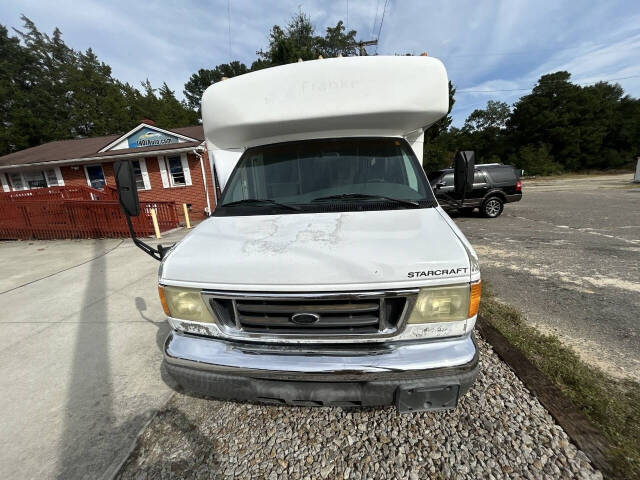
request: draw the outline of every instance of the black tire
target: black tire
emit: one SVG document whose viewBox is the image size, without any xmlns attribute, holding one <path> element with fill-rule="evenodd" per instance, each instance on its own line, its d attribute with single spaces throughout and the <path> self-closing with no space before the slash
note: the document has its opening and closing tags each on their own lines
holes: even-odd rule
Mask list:
<svg viewBox="0 0 640 480">
<path fill-rule="evenodd" d="M 497 196 L 491 196 L 484 200 L 480 209 L 482 215 L 488 218 L 496 218 L 501 215 L 504 207 L 504 203 L 503 199 Z"/>
</svg>

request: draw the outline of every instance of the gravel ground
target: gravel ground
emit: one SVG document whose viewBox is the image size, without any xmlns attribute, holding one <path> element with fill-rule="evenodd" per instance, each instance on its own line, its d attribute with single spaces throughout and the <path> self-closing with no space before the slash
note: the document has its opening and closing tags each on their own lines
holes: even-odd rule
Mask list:
<svg viewBox="0 0 640 480">
<path fill-rule="evenodd" d="M 461 401 L 457 411 L 398 415 L 393 408 L 360 410 L 332 408 L 276 407 L 214 401 L 177 394 L 152 422 L 141 437 L 138 446 L 120 472 L 119 479 L 220 478 L 281 478 L 340 479 L 383 478 L 419 479 L 426 478 L 557 478 L 602 479 L 601 473 L 593 469 L 585 455 L 572 444 L 564 432 L 507 366 L 493 352 L 486 342 L 479 340 L 481 355 L 481 373 L 473 388 Z"/>
</svg>

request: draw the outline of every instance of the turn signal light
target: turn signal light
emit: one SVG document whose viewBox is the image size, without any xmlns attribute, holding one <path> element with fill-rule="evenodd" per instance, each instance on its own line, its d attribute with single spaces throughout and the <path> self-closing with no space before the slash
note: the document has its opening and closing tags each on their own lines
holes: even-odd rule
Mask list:
<svg viewBox="0 0 640 480">
<path fill-rule="evenodd" d="M 160 301 L 164 311 L 167 316 L 171 316 L 170 313 L 165 296 L 164 287 L 161 285 L 158 286 L 158 291 L 160 299 Z"/>
<path fill-rule="evenodd" d="M 521 192 L 522 188 L 522 183 L 519 179 L 516 183 L 515 187 L 515 191 L 517 192 Z"/>
<path fill-rule="evenodd" d="M 481 281 L 471 285 L 471 291 L 468 312 L 468 319 L 474 316 L 478 313 L 481 297 Z"/>
</svg>

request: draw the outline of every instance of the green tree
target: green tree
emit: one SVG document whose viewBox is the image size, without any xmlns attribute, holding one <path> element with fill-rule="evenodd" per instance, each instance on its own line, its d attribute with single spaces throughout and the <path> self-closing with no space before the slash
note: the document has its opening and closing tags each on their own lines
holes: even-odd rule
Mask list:
<svg viewBox="0 0 640 480">
<path fill-rule="evenodd" d="M 261 50 L 257 52 L 258 58 L 270 66 L 281 65 L 295 62 L 299 59 L 306 60 L 316 59 L 320 53 L 316 44 L 315 29 L 309 16 L 301 11 L 291 19 L 285 29 L 277 25 L 273 26 L 269 36 L 269 46 L 267 50 Z"/>
<path fill-rule="evenodd" d="M 446 116 L 436 122 L 426 130 L 424 135 L 423 158 L 423 167 L 427 172 L 447 167 L 450 165 L 457 148 L 455 141 L 457 135 L 457 131 L 450 131 L 450 127 L 452 122 L 451 111 L 455 102 L 455 95 L 456 89 L 450 80 L 448 84 L 449 98 L 449 108 Z"/>
<path fill-rule="evenodd" d="M 158 91 L 159 95 L 158 110 L 156 125 L 167 128 L 183 125 L 189 125 L 197 123 L 199 115 L 186 107 L 175 97 L 175 92 L 171 90 L 165 81 Z"/>
<path fill-rule="evenodd" d="M 14 29 L 26 50 L 33 60 L 37 75 L 34 79 L 28 101 L 33 113 L 38 119 L 32 119 L 35 127 L 30 133 L 29 145 L 38 144 L 60 138 L 68 138 L 70 134 L 70 121 L 68 117 L 70 97 L 67 85 L 69 75 L 75 64 L 74 52 L 64 44 L 60 30 L 56 28 L 51 37 L 39 31 L 33 22 L 23 15 L 24 31 Z"/>
<path fill-rule="evenodd" d="M 325 36 L 317 39 L 318 49 L 325 58 L 341 56 L 354 56 L 358 54 L 357 42 L 356 37 L 357 33 L 356 30 L 347 31 L 341 19 L 334 27 L 327 27 Z"/>
<path fill-rule="evenodd" d="M 561 165 L 554 161 L 553 157 L 550 153 L 550 147 L 546 144 L 542 144 L 536 145 L 530 144 L 522 147 L 518 150 L 517 154 L 513 154 L 509 159 L 509 163 L 525 171 L 525 175 L 555 175 L 560 173 L 564 170 Z"/>
<path fill-rule="evenodd" d="M 36 138 L 43 119 L 34 116 L 31 110 L 32 102 L 34 98 L 33 91 L 38 80 L 38 75 L 35 58 L 21 45 L 18 38 L 9 36 L 7 28 L 0 24 L 0 126 L 0 154 L 18 150 L 31 146 Z"/>
<path fill-rule="evenodd" d="M 594 85 L 581 87 L 570 82 L 570 73 L 562 71 L 542 76 L 530 94 L 523 97 L 515 104 L 513 113 L 506 125 L 514 151 L 528 145 L 548 145 L 550 154 L 565 170 L 596 169 L 611 168 L 630 163 L 632 153 L 638 148 L 638 141 L 626 132 L 637 131 L 639 120 L 632 100 L 624 100 L 624 90 L 618 85 L 601 82 Z"/>
<path fill-rule="evenodd" d="M 201 69 L 196 73 L 192 74 L 190 78 L 185 84 L 183 92 L 185 96 L 188 107 L 199 112 L 202 96 L 207 87 L 220 80 L 224 77 L 229 78 L 244 74 L 250 72 L 245 64 L 237 61 L 233 61 L 229 63 L 217 65 L 214 69 Z"/>
<path fill-rule="evenodd" d="M 509 105 L 504 102 L 489 100 L 485 109 L 475 109 L 466 120 L 463 127 L 456 135 L 456 141 L 460 150 L 474 150 L 476 155 L 476 163 L 490 163 L 499 162 L 508 155 L 508 144 L 505 127 L 511 113 Z"/>
<path fill-rule="evenodd" d="M 507 125 L 514 144 L 518 147 L 530 144 L 538 144 L 547 143 L 550 147 L 550 154 L 569 170 L 576 170 L 580 165 L 580 131 L 579 126 L 576 122 L 581 100 L 580 87 L 569 82 L 570 74 L 564 71 L 542 76 L 534 88 L 531 94 L 525 96 L 515 103 L 512 115 Z"/>
<path fill-rule="evenodd" d="M 282 65 L 296 62 L 300 59 L 305 60 L 317 59 L 321 55 L 325 57 L 335 57 L 339 55 L 348 56 L 357 54 L 357 42 L 356 37 L 357 33 L 354 29 L 347 32 L 342 20 L 338 22 L 335 27 L 328 27 L 324 36 L 317 36 L 311 18 L 301 11 L 292 18 L 284 29 L 277 25 L 273 26 L 269 38 L 269 48 L 257 52 L 258 60 L 252 64 L 252 70 L 256 70 L 270 66 Z"/>
<path fill-rule="evenodd" d="M 159 125 L 169 128 L 198 123 L 198 114 L 178 100 L 166 84 L 156 93 L 147 80 L 143 85 L 144 95 L 129 84 L 123 84 L 112 76 L 111 68 L 99 59 L 91 49 L 82 52 L 73 50 L 65 44 L 60 30 L 56 28 L 51 35 L 41 32 L 31 20 L 23 16 L 23 30 L 15 30 L 16 36 L 10 36 L 6 27 L 0 25 L 0 123 L 0 155 L 54 140 L 109 134 L 123 132 L 133 127 L 143 118 L 157 119 Z"/>
<path fill-rule="evenodd" d="M 69 69 L 67 83 L 67 87 L 72 94 L 68 99 L 68 118 L 71 135 L 84 137 L 88 136 L 105 135 L 124 130 L 130 125 L 131 121 L 126 109 L 125 99 L 122 94 L 120 86 L 111 75 L 111 68 L 99 60 L 92 50 L 88 49 L 85 53 L 79 52 L 75 55 L 76 67 Z"/>
<path fill-rule="evenodd" d="M 465 121 L 463 129 L 469 132 L 473 132 L 488 129 L 493 129 L 497 131 L 505 128 L 507 120 L 509 119 L 511 112 L 509 105 L 505 102 L 489 100 L 485 109 L 475 109 Z"/>
<path fill-rule="evenodd" d="M 141 85 L 143 94 L 136 94 L 136 91 L 129 92 L 129 100 L 133 106 L 136 115 L 134 125 L 144 118 L 152 119 L 157 126 L 164 128 L 170 128 L 180 126 L 196 124 L 198 120 L 198 114 L 179 101 L 175 96 L 175 92 L 170 89 L 165 82 L 159 89 L 154 88 L 147 78 Z"/>
</svg>

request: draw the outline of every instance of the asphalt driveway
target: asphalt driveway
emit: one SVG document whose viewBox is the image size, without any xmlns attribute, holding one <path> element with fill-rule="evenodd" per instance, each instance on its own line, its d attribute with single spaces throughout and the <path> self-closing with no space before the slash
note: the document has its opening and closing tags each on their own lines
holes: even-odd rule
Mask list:
<svg viewBox="0 0 640 480">
<path fill-rule="evenodd" d="M 640 185 L 631 184 L 632 174 L 620 175 L 584 176 L 524 182 L 522 202 L 506 205 L 502 217 L 490 220 L 475 215 L 455 217 L 456 222 L 479 253 L 483 276 L 499 299 L 514 306 L 526 314 L 528 320 L 544 332 L 554 334 L 577 351 L 583 359 L 617 377 L 630 377 L 640 381 Z"/>
</svg>

